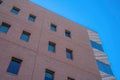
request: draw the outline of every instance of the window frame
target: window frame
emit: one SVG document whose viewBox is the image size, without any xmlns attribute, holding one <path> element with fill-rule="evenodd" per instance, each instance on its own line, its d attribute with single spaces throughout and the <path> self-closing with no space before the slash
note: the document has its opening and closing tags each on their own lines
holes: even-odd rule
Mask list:
<svg viewBox="0 0 120 80">
<path fill-rule="evenodd" d="M 72 60 L 73 60 L 73 50 L 66 48 L 66 58 Z M 69 56 L 68 57 L 68 55 L 69 55 Z"/>
<path fill-rule="evenodd" d="M 67 77 L 67 80 L 76 80 L 70 77 Z"/>
<path fill-rule="evenodd" d="M 52 52 L 53 53 L 57 52 L 56 51 L 56 43 L 49 41 L 48 46 L 48 51 Z M 53 49 L 51 49 L 52 46 Z"/>
<path fill-rule="evenodd" d="M 0 0 L 0 4 L 4 3 L 3 2 L 3 0 Z"/>
<path fill-rule="evenodd" d="M 2 22 L 0 26 L 0 32 L 5 33 L 7 34 L 11 26 L 11 25 L 5 22 Z M 3 27 L 3 31 L 2 29 Z M 5 30 L 5 28 L 6 28 L 6 29 Z"/>
<path fill-rule="evenodd" d="M 14 6 L 11 10 L 11 14 L 12 13 L 16 15 L 18 15 L 20 11 L 20 9 L 19 8 Z"/>
<path fill-rule="evenodd" d="M 52 79 L 50 80 L 54 80 L 55 72 L 51 70 L 47 69 L 45 71 L 45 79 L 46 80 L 46 76 L 48 76 L 46 74 L 50 74 L 52 77 Z"/>
<path fill-rule="evenodd" d="M 28 20 L 32 22 L 35 22 L 36 20 L 36 16 L 32 14 L 29 14 Z"/>
<path fill-rule="evenodd" d="M 71 38 L 71 32 L 69 30 L 65 30 L 65 36 L 69 38 Z"/>
<path fill-rule="evenodd" d="M 50 30 L 56 32 L 57 30 L 57 26 L 55 24 L 51 24 L 50 26 Z"/>
<path fill-rule="evenodd" d="M 9 73 L 17 75 L 19 73 L 21 66 L 21 65 L 23 61 L 24 60 L 19 59 L 15 57 L 12 57 L 8 66 L 7 71 Z M 17 70 L 15 67 L 16 65 L 14 64 L 17 64 Z M 18 64 L 19 64 L 19 65 L 18 66 Z M 15 71 L 15 69 L 16 69 L 16 70 Z M 13 70 L 14 70 L 14 71 L 13 72 Z"/>
<path fill-rule="evenodd" d="M 29 42 L 31 34 L 31 33 L 28 32 L 23 30 L 22 35 L 21 33 L 20 39 L 26 42 Z M 28 38 L 27 39 L 25 38 L 24 40 L 24 36 Z"/>
</svg>

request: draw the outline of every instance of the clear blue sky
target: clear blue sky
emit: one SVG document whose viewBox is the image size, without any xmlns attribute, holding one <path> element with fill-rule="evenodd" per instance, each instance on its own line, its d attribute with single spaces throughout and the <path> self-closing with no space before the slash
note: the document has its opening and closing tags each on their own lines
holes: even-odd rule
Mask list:
<svg viewBox="0 0 120 80">
<path fill-rule="evenodd" d="M 56 13 L 69 19 L 90 29 L 94 30 L 94 31 L 98 32 L 103 45 L 104 50 L 106 53 L 111 64 L 112 69 L 115 76 L 116 76 L 117 80 L 120 80 L 120 46 L 120 0 L 30 0 L 33 2 L 40 5 L 45 8 L 46 8 L 51 11 Z"/>
</svg>

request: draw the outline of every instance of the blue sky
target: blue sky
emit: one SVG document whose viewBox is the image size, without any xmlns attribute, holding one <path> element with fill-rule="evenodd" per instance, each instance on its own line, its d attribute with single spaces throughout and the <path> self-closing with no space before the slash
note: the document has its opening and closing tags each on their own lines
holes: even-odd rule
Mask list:
<svg viewBox="0 0 120 80">
<path fill-rule="evenodd" d="M 30 0 L 33 2 L 40 5 L 45 8 L 60 15 L 73 21 L 77 23 L 95 31 L 98 32 L 103 45 L 104 50 L 106 53 L 111 64 L 111 66 L 115 76 L 116 76 L 117 80 L 120 80 L 120 50 L 119 44 L 120 40 L 120 35 L 119 37 L 120 31 L 120 0 Z"/>
</svg>

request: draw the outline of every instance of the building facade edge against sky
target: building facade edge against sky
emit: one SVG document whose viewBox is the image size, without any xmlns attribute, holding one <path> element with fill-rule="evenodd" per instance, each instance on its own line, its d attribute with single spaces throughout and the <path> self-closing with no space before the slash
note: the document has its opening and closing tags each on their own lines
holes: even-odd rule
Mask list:
<svg viewBox="0 0 120 80">
<path fill-rule="evenodd" d="M 120 79 L 119 72 L 120 74 L 120 70 L 118 65 L 119 61 L 119 57 L 120 55 L 118 54 L 119 52 L 119 43 L 120 38 L 117 37 L 120 31 L 119 26 L 119 17 L 120 15 L 117 15 L 120 13 L 119 8 L 119 2 L 118 0 L 112 1 L 114 0 L 109 0 L 103 1 L 105 0 L 98 1 L 94 0 L 90 1 L 88 0 L 82 1 L 80 0 L 76 2 L 76 0 L 75 1 L 71 1 L 67 2 L 63 0 L 61 1 L 54 1 L 56 0 L 49 1 L 47 0 L 43 1 L 31 0 L 31 1 L 36 3 L 37 4 L 41 5 L 41 6 L 46 8 L 58 14 L 68 18 L 69 19 L 75 22 L 76 22 L 81 25 L 81 24 L 88 28 L 98 32 L 99 34 L 99 36 L 103 44 L 104 49 L 109 59 L 111 64 L 112 64 L 112 68 L 114 73 L 118 80 Z M 64 11 L 60 10 L 64 7 L 66 11 Z M 72 9 L 71 10 L 67 9 L 68 7 Z M 55 4 L 59 4 L 59 7 L 56 6 L 57 5 Z M 69 6 L 72 4 L 74 4 L 73 6 Z M 55 6 L 57 7 L 55 8 L 53 7 Z M 80 6 L 80 7 L 78 6 L 79 4 Z M 70 5 L 67 4 L 69 3 Z M 75 6 L 77 5 L 78 7 Z M 118 46 L 118 47 L 114 47 L 117 46 Z M 85 5 L 85 9 L 84 7 Z M 74 7 L 74 11 L 73 9 Z M 76 10 L 78 11 L 75 11 Z M 89 11 L 86 11 L 87 10 Z M 71 17 L 72 16 L 74 17 Z"/>
<path fill-rule="evenodd" d="M 93 49 L 94 54 L 96 59 L 96 63 L 97 63 L 100 74 L 102 78 L 102 80 L 116 80 L 116 79 L 112 71 L 108 58 L 106 55 L 102 46 L 102 44 L 99 37 L 98 33 L 95 32 L 88 29 L 88 33 L 91 45 Z"/>
<path fill-rule="evenodd" d="M 89 43 L 88 36 L 86 29 L 62 17 L 50 12 L 45 10 L 42 8 L 32 4 L 30 2 L 21 0 L 22 1 L 16 0 L 11 0 L 13 1 L 5 0 L 4 0 L 2 4 L 0 4 L 0 16 L 1 14 L 0 23 L 1 23 L 0 30 L 0 44 L 3 46 L 0 46 L 0 50 L 1 54 L 0 63 L 3 66 L 0 66 L 0 75 L 1 75 L 0 79 L 7 80 L 7 79 L 32 80 L 39 80 L 37 79 L 44 80 L 48 80 L 49 77 L 50 79 L 51 80 L 65 80 L 63 79 L 72 80 L 87 79 L 91 78 L 92 80 L 96 80 L 96 79 L 100 80 L 100 75 L 96 65 L 94 56 L 93 56 L 91 47 Z M 83 36 L 82 39 L 76 36 Z M 72 26 L 76 27 L 73 30 Z M 53 25 L 57 27 L 54 27 L 53 29 Z M 81 54 L 78 53 L 81 52 Z M 80 33 L 82 34 L 77 34 Z M 78 48 L 81 47 L 80 49 Z M 87 46 L 87 51 L 86 49 Z M 85 53 L 87 54 L 82 54 Z"/>
<path fill-rule="evenodd" d="M 31 36 L 31 34 L 28 33 L 27 31 L 23 31 L 24 37 L 23 38 L 21 38 L 24 41 L 28 42 L 29 41 L 28 39 L 26 40 L 26 36 L 27 36 L 27 38 L 29 38 L 29 36 Z M 34 17 L 31 18 L 31 19 L 27 19 L 30 20 L 30 21 L 35 22 L 35 20 L 34 19 L 36 18 L 35 14 Z M 69 36 L 71 33 L 68 33 L 66 36 L 71 37 L 71 36 Z M 70 50 L 70 55 L 72 51 Z M 74 22 L 72 22 L 73 24 Z M 48 72 L 50 72 L 49 70 Z M 49 12 L 49 11 L 48 11 Z M 14 12 L 13 13 L 14 13 Z M 51 12 L 50 12 L 51 13 Z M 16 15 L 16 14 L 15 15 Z M 56 14 L 55 14 L 56 15 Z M 37 17 L 38 18 L 38 17 Z M 67 19 L 68 20 L 68 19 Z M 69 21 L 68 21 L 69 22 Z M 71 22 L 71 21 L 70 21 Z M 78 25 L 78 24 L 77 25 Z M 68 32 L 68 31 L 67 31 Z M 69 34 L 69 35 L 68 35 Z M 99 48 L 100 49 L 100 48 Z M 69 57 L 70 58 L 70 57 Z M 72 58 L 71 58 L 72 59 Z M 14 60 L 13 60 L 14 61 Z"/>
</svg>

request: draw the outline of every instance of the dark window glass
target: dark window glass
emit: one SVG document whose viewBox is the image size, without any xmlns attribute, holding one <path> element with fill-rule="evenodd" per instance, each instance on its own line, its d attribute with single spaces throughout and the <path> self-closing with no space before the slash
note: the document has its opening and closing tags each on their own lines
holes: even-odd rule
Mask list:
<svg viewBox="0 0 120 80">
<path fill-rule="evenodd" d="M 51 29 L 52 31 L 56 31 L 57 30 L 55 25 L 51 24 L 50 30 Z"/>
<path fill-rule="evenodd" d="M 65 32 L 65 36 L 67 37 L 71 37 L 71 32 L 67 30 Z"/>
<path fill-rule="evenodd" d="M 4 1 L 0 0 L 0 4 L 4 3 L 2 2 Z"/>
<path fill-rule="evenodd" d="M 68 77 L 67 80 L 75 80 L 75 79 Z"/>
<path fill-rule="evenodd" d="M 104 51 L 101 44 L 98 44 L 97 42 L 90 40 L 90 42 L 93 48 L 97 49 L 103 52 L 104 52 Z"/>
<path fill-rule="evenodd" d="M 20 68 L 22 60 L 18 59 L 14 57 L 12 57 L 12 59 L 8 67 L 7 72 L 14 74 L 18 74 L 18 72 Z"/>
<path fill-rule="evenodd" d="M 11 10 L 12 13 L 17 15 L 19 13 L 20 9 L 16 7 L 13 7 Z"/>
<path fill-rule="evenodd" d="M 47 69 L 45 73 L 45 80 L 54 80 L 54 72 L 50 70 Z"/>
<path fill-rule="evenodd" d="M 20 39 L 24 41 L 28 42 L 31 34 L 29 32 L 23 31 L 23 33 L 21 35 Z"/>
<path fill-rule="evenodd" d="M 72 50 L 68 49 L 66 49 L 66 56 L 67 58 L 72 60 L 73 58 Z"/>
<path fill-rule="evenodd" d="M 31 13 L 28 18 L 29 21 L 35 22 L 36 16 L 32 15 Z"/>
<path fill-rule="evenodd" d="M 112 71 L 110 67 L 110 65 L 108 65 L 98 60 L 96 60 L 99 70 L 103 72 L 108 74 L 113 75 Z"/>
<path fill-rule="evenodd" d="M 52 42 L 49 42 L 48 47 L 48 51 L 53 52 L 55 52 L 55 48 L 56 44 Z"/>
<path fill-rule="evenodd" d="M 5 33 L 7 33 L 10 27 L 10 25 L 6 23 L 3 22 L 0 27 L 0 32 Z"/>
</svg>

